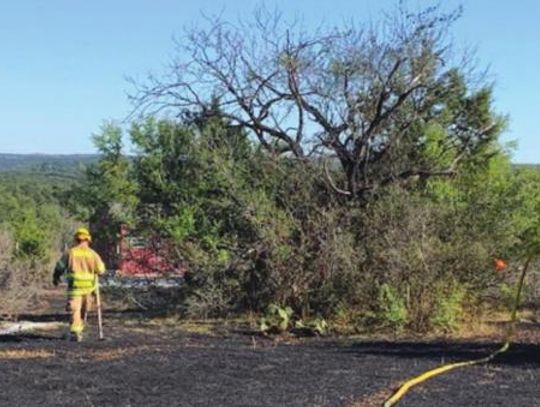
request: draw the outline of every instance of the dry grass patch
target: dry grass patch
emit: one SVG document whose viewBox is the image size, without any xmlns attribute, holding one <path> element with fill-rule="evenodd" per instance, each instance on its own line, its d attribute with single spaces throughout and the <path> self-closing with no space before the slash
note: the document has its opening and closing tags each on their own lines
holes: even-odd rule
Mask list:
<svg viewBox="0 0 540 407">
<path fill-rule="evenodd" d="M 200 321 L 184 321 L 177 325 L 178 329 L 186 332 L 198 334 L 211 335 L 214 330 L 216 325 L 215 323 Z"/>
<path fill-rule="evenodd" d="M 88 354 L 88 358 L 94 361 L 113 361 L 125 358 L 144 352 L 150 352 L 155 353 L 160 351 L 156 347 L 142 346 L 136 346 L 138 347 L 124 348 L 116 348 L 101 350 L 93 351 Z"/>
<path fill-rule="evenodd" d="M 0 351 L 0 360 L 8 360 L 31 359 L 42 359 L 54 357 L 55 353 L 51 351 L 43 350 L 34 350 L 18 349 L 13 350 L 4 350 Z"/>
<path fill-rule="evenodd" d="M 392 394 L 393 390 L 391 389 L 382 389 L 382 390 L 370 395 L 367 397 L 352 404 L 348 407 L 370 407 L 381 406 L 388 397 Z"/>
<path fill-rule="evenodd" d="M 229 325 L 229 321 L 219 320 L 183 320 L 176 317 L 170 317 L 166 318 L 155 318 L 142 322 L 142 326 L 146 329 L 149 327 L 160 329 L 172 329 L 175 331 L 183 331 L 187 333 L 210 335 L 212 335 L 216 328 L 225 327 Z"/>
</svg>

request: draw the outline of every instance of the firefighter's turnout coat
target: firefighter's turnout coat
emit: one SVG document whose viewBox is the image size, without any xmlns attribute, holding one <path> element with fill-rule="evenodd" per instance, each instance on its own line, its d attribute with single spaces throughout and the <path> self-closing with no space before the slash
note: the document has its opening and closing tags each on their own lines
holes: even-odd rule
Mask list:
<svg viewBox="0 0 540 407">
<path fill-rule="evenodd" d="M 54 272 L 54 278 L 57 282 L 63 274 L 67 274 L 68 292 L 69 297 L 85 296 L 91 294 L 95 289 L 95 274 L 99 275 L 105 273 L 105 266 L 100 256 L 95 251 L 88 247 L 80 246 L 75 246 L 65 253 L 56 265 Z"/>
</svg>

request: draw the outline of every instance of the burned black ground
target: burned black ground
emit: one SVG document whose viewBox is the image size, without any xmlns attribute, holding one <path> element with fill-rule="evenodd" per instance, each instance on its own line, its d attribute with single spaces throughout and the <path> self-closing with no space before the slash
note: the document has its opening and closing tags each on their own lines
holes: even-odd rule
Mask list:
<svg viewBox="0 0 540 407">
<path fill-rule="evenodd" d="M 480 341 L 429 341 L 425 340 L 391 341 L 355 338 L 319 338 L 301 339 L 265 338 L 232 325 L 187 325 L 173 321 L 149 319 L 127 314 L 106 314 L 106 341 L 98 341 L 93 326 L 82 344 L 70 343 L 62 338 L 62 331 L 0 337 L 0 406 L 251 406 L 255 407 L 276 406 L 376 406 L 404 379 L 444 362 L 480 357 L 497 348 L 497 342 L 487 339 Z M 405 406 L 539 406 L 540 348 L 536 343 L 540 333 L 536 326 L 527 326 L 526 331 L 508 353 L 489 365 L 459 370 L 435 379 L 412 391 L 400 405 Z M 59 319 L 61 314 L 33 316 L 42 321 Z"/>
</svg>

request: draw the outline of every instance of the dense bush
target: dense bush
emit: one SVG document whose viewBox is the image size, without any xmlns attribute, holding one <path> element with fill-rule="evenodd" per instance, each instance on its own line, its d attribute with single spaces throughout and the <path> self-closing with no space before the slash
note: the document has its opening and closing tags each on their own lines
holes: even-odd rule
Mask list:
<svg viewBox="0 0 540 407">
<path fill-rule="evenodd" d="M 63 192 L 76 181 L 59 179 L 31 173 L 7 173 L 0 174 L 0 225 L 5 229 L 10 231 L 15 242 L 17 257 L 39 261 L 50 261 L 56 254 L 68 237 L 71 238 L 73 221 L 66 210 L 62 208 L 60 202 Z"/>
<path fill-rule="evenodd" d="M 10 172 L 0 173 L 0 317 L 14 318 L 30 305 L 45 282 L 49 282 L 53 264 L 66 243 L 72 240 L 74 221 L 70 214 L 64 209 L 61 203 L 63 192 L 76 182 L 72 177 L 39 173 L 30 171 Z"/>
<path fill-rule="evenodd" d="M 171 242 L 170 258 L 174 263 L 188 264 L 185 292 L 179 305 L 188 315 L 199 317 L 224 316 L 248 311 L 263 312 L 275 304 L 293 309 L 296 318 L 332 317 L 348 314 L 350 324 L 397 330 L 405 329 L 449 331 L 458 328 L 463 309 L 486 298 L 498 297 L 504 277 L 493 272 L 493 257 L 521 258 L 526 237 L 535 223 L 528 213 L 534 210 L 538 185 L 536 171 L 518 171 L 512 168 L 505 153 L 496 151 L 491 160 L 481 163 L 472 162 L 466 172 L 452 179 L 413 180 L 381 190 L 366 201 L 352 200 L 335 193 L 325 180 L 324 167 L 320 161 L 272 157 L 252 144 L 242 131 L 229 128 L 226 121 L 214 119 L 203 125 L 187 121 L 162 121 L 150 119 L 132 126 L 130 134 L 137 152 L 128 169 L 133 197 L 119 196 L 118 200 L 137 202 L 132 214 L 135 230 Z"/>
<path fill-rule="evenodd" d="M 44 270 L 46 266 L 35 261 L 30 260 L 26 258 L 22 259 L 15 256 L 15 245 L 13 239 L 6 231 L 0 230 L 0 318 L 6 318 L 11 319 L 16 318 L 18 314 L 26 310 L 36 299 L 38 293 L 42 286 Z"/>
</svg>

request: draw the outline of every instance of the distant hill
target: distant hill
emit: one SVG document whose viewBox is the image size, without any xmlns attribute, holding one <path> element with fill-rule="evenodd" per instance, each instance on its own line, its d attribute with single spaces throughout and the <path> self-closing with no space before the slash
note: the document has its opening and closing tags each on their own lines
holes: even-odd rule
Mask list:
<svg viewBox="0 0 540 407">
<path fill-rule="evenodd" d="M 36 173 L 54 175 L 76 175 L 80 173 L 83 168 L 87 165 L 97 161 L 100 157 L 95 154 L 50 155 L 46 154 L 14 154 L 0 153 L 0 172 L 13 172 Z"/>
<path fill-rule="evenodd" d="M 88 165 L 98 161 L 100 155 L 96 154 L 20 154 L 0 153 L 0 173 L 13 172 L 24 174 L 30 173 L 35 175 L 67 177 L 68 178 L 75 178 L 81 175 L 83 169 Z M 524 168 L 535 168 L 540 170 L 540 164 L 518 163 L 514 163 L 512 166 L 517 169 Z"/>
<path fill-rule="evenodd" d="M 512 165 L 514 166 L 513 167 L 517 169 L 527 168 L 532 169 L 540 169 L 540 164 L 524 163 L 516 163 Z"/>
</svg>

